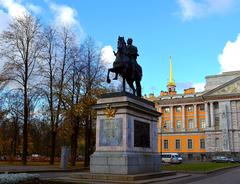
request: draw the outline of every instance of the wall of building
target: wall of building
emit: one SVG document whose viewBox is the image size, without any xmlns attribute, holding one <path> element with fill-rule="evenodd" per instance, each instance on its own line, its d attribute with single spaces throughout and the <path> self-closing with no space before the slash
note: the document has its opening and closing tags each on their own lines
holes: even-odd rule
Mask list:
<svg viewBox="0 0 240 184">
<path fill-rule="evenodd" d="M 205 91 L 208 91 L 213 89 L 237 77 L 240 76 L 240 71 L 234 71 L 232 72 L 224 72 L 223 74 L 217 75 L 206 76 L 205 78 L 206 80 Z"/>
<path fill-rule="evenodd" d="M 160 123 L 158 123 L 162 125 L 159 130 L 158 142 L 159 148 L 159 152 L 162 153 L 174 152 L 179 153 L 186 159 L 191 159 L 201 158 L 201 155 L 205 154 L 206 151 L 204 147 L 200 148 L 200 139 L 204 140 L 204 145 L 206 137 L 204 132 L 205 128 L 200 127 L 200 120 L 204 120 L 205 123 L 205 107 L 203 103 L 190 103 L 188 104 L 174 105 L 166 106 L 162 106 L 158 107 L 158 111 L 162 112 L 162 116 L 160 119 Z M 188 148 L 188 139 L 192 140 L 192 149 Z M 168 140 L 168 149 L 164 149 L 164 140 Z M 176 140 L 180 140 L 180 149 L 176 149 Z M 193 122 L 193 128 L 189 127 L 188 122 L 190 118 Z M 177 126 L 177 121 L 181 121 L 182 125 L 180 129 Z M 170 126 L 165 124 L 166 121 L 170 122 Z M 178 112 L 177 109 L 182 109 Z M 168 109 L 166 113 L 166 108 Z"/>
<path fill-rule="evenodd" d="M 219 127 L 216 126 L 215 118 L 213 118 L 214 122 L 211 122 L 211 127 L 206 128 L 206 151 L 210 154 L 234 154 L 238 152 L 240 152 L 240 100 L 235 100 L 225 99 L 227 100 L 223 100 L 216 102 L 219 103 L 219 108 L 214 110 L 214 112 L 213 116 L 215 117 L 219 117 Z"/>
<path fill-rule="evenodd" d="M 205 149 L 200 147 L 200 139 L 206 139 L 206 135 L 203 133 L 181 133 L 183 134 L 167 135 L 160 135 L 158 136 L 159 152 L 166 153 L 170 152 L 189 153 L 199 152 L 203 153 L 207 151 Z M 191 139 L 193 143 L 191 149 L 188 148 L 188 139 Z M 164 149 L 164 140 L 168 140 L 168 149 Z M 176 149 L 176 140 L 180 140 L 180 149 Z M 162 151 L 161 148 L 161 139 L 162 141 Z"/>
<path fill-rule="evenodd" d="M 189 91 L 190 94 L 176 94 L 177 95 L 166 94 L 163 96 L 153 98 L 157 105 L 158 110 L 163 113 L 159 121 L 159 130 L 158 135 L 159 152 L 176 152 L 181 153 L 186 156 L 191 155 L 198 157 L 204 155 L 210 158 L 212 155 L 229 155 L 231 154 L 240 156 L 240 94 L 239 81 L 240 71 L 236 71 L 232 72 L 228 72 L 218 75 L 206 76 L 206 82 L 205 91 L 201 93 L 196 93 L 192 94 L 191 89 L 185 90 L 186 93 Z M 193 149 L 188 149 L 187 144 L 188 139 L 193 139 Z M 200 139 L 205 139 L 205 149 L 200 149 Z M 175 142 L 178 138 L 181 143 L 181 148 L 176 150 Z M 169 145 L 168 149 L 164 149 L 164 140 L 169 140 Z M 189 128 L 189 119 L 193 120 L 194 124 Z M 176 109 L 181 106 L 181 111 L 177 113 Z M 182 124 L 180 128 L 176 124 L 181 121 Z M 192 107 L 192 111 L 188 111 L 188 107 Z M 167 121 L 170 123 L 167 127 L 165 123 Z M 204 126 L 201 126 L 201 121 L 204 122 Z M 168 107 L 168 112 L 163 111 Z"/>
</svg>

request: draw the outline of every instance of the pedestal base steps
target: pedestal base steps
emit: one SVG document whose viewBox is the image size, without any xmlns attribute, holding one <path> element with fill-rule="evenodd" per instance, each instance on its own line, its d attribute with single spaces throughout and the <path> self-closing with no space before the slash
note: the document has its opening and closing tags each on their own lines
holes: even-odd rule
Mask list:
<svg viewBox="0 0 240 184">
<path fill-rule="evenodd" d="M 91 157 L 90 167 L 90 171 L 91 173 L 120 174 L 125 175 L 129 174 L 133 174 L 151 172 L 159 172 L 160 170 L 160 163 L 161 163 L 159 154 L 150 153 L 128 152 L 102 152 L 98 151 L 100 152 L 95 152 Z"/>
<path fill-rule="evenodd" d="M 74 174 L 73 173 L 72 178 L 79 179 L 87 181 L 103 181 L 117 183 L 130 183 L 138 181 L 150 180 L 158 178 L 162 178 L 176 175 L 176 172 L 168 171 L 164 171 L 160 172 L 156 172 L 139 174 L 132 175 L 128 175 L 110 174 L 102 174 L 86 173 L 82 173 Z"/>
</svg>

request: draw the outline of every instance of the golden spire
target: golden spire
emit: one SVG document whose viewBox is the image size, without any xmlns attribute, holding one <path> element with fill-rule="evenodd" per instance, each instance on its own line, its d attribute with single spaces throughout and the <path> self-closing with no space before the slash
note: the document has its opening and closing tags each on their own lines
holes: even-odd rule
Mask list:
<svg viewBox="0 0 240 184">
<path fill-rule="evenodd" d="M 171 55 L 169 60 L 170 64 L 170 70 L 169 79 L 168 86 L 176 86 L 173 78 L 172 64 L 172 60 Z"/>
</svg>

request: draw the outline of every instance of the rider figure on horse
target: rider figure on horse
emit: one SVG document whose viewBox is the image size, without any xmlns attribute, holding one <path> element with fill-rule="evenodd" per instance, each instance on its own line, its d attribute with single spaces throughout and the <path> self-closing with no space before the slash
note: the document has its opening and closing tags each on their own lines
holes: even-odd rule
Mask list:
<svg viewBox="0 0 240 184">
<path fill-rule="evenodd" d="M 132 74 L 132 78 L 134 78 L 134 74 L 137 66 L 137 57 L 139 56 L 137 47 L 133 45 L 132 44 L 133 41 L 132 38 L 128 38 L 127 43 L 127 51 L 126 53 L 129 58 L 132 65 L 133 70 Z"/>
<path fill-rule="evenodd" d="M 115 78 L 112 79 L 115 80 L 118 78 L 118 74 L 120 74 L 123 80 L 123 90 L 125 93 L 125 83 L 126 81 L 131 89 L 132 89 L 134 96 L 136 91 L 137 93 L 138 98 L 139 97 L 143 96 L 141 94 L 141 82 L 140 84 L 142 77 L 142 70 L 141 66 L 137 63 L 137 57 L 139 56 L 137 47 L 133 45 L 132 44 L 133 41 L 130 37 L 127 41 L 127 45 L 124 39 L 125 38 L 119 36 L 118 39 L 117 54 L 115 51 L 114 54 L 116 57 L 114 62 L 113 63 L 113 67 L 108 69 L 107 80 L 108 83 L 112 82 L 109 76 L 111 72 L 115 74 Z M 135 82 L 135 87 L 134 85 Z M 136 85 L 136 90 L 135 88 Z"/>
<path fill-rule="evenodd" d="M 132 72 L 131 77 L 133 80 L 134 76 L 135 71 L 136 73 L 137 63 L 137 57 L 139 56 L 137 47 L 133 45 L 132 44 L 133 41 L 132 38 L 128 38 L 127 43 L 126 50 L 126 54 L 129 59 L 130 63 L 132 67 Z M 117 80 L 118 76 L 118 73 L 116 73 L 115 75 L 115 79 L 114 77 L 113 80 Z M 115 56 L 118 54 L 113 51 Z"/>
</svg>

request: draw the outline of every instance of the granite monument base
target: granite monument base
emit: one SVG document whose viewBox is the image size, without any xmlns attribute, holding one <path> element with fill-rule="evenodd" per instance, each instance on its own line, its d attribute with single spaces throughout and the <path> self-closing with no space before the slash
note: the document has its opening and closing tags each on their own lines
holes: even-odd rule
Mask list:
<svg viewBox="0 0 240 184">
<path fill-rule="evenodd" d="M 90 172 L 92 173 L 96 173 L 123 174 L 134 174 L 150 172 L 159 172 L 160 170 L 160 163 L 161 163 L 159 154 L 145 153 L 123 152 L 95 152 L 91 157 L 91 161 Z"/>
<path fill-rule="evenodd" d="M 90 158 L 90 173 L 109 174 L 119 174 L 126 175 L 160 171 L 160 156 L 158 152 L 157 135 L 157 128 L 158 118 L 161 114 L 155 110 L 154 103 L 141 98 L 140 98 L 128 93 L 113 93 L 109 94 L 106 94 L 102 96 L 94 107 L 97 111 L 96 132 L 96 150 Z"/>
</svg>

